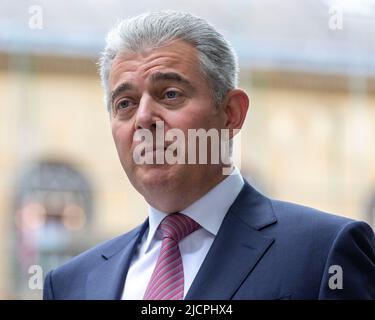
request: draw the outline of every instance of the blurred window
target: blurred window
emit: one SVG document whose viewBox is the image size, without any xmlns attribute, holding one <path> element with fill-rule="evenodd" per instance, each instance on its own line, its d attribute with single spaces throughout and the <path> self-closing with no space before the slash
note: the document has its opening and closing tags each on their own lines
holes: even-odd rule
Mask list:
<svg viewBox="0 0 375 320">
<path fill-rule="evenodd" d="M 21 176 L 17 184 L 15 204 L 15 215 L 16 237 L 15 246 L 17 261 L 17 279 L 20 279 L 19 290 L 26 290 L 25 285 L 25 277 L 29 277 L 28 270 L 31 265 L 40 265 L 46 271 L 57 266 L 81 251 L 82 242 L 76 240 L 78 232 L 87 227 L 92 217 L 92 196 L 90 184 L 83 174 L 69 164 L 53 161 L 43 161 L 27 169 Z"/>
</svg>

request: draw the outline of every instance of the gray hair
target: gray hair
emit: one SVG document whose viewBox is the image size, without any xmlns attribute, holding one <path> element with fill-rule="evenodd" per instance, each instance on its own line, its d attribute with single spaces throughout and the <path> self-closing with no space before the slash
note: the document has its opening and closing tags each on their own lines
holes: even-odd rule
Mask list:
<svg viewBox="0 0 375 320">
<path fill-rule="evenodd" d="M 210 85 L 214 104 L 219 105 L 227 94 L 228 90 L 233 89 L 237 86 L 239 68 L 236 55 L 232 47 L 226 39 L 211 25 L 203 19 L 187 13 L 172 11 L 161 11 L 148 13 L 120 21 L 108 34 L 106 40 L 106 46 L 99 60 L 101 81 L 105 92 L 105 101 L 109 112 L 111 109 L 111 101 L 109 85 L 109 75 L 113 60 L 119 53 L 132 52 L 139 52 L 145 49 L 156 48 L 163 46 L 174 40 L 183 40 L 191 44 L 197 49 L 200 68 Z"/>
</svg>

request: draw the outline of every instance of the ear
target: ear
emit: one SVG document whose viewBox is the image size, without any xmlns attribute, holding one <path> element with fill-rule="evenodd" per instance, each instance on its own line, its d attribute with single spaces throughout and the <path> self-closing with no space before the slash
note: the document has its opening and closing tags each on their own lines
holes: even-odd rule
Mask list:
<svg viewBox="0 0 375 320">
<path fill-rule="evenodd" d="M 249 99 L 247 95 L 244 90 L 238 89 L 233 89 L 228 92 L 225 101 L 225 105 L 222 106 L 224 111 L 226 120 L 225 121 L 225 128 L 232 129 L 230 136 L 232 137 L 233 129 L 241 129 L 245 119 L 248 110 L 249 104 Z"/>
</svg>

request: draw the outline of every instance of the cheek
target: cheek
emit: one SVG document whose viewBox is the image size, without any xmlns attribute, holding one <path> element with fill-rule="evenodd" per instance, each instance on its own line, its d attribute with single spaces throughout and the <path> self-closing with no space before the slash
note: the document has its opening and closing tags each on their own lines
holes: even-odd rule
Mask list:
<svg viewBox="0 0 375 320">
<path fill-rule="evenodd" d="M 217 121 L 215 117 L 212 113 L 204 112 L 191 113 L 185 120 L 184 125 L 185 128 L 201 129 L 199 128 L 208 129 L 218 126 L 217 125 Z"/>
<path fill-rule="evenodd" d="M 205 128 L 207 125 L 208 120 L 209 122 L 209 116 L 206 111 L 202 108 L 190 108 L 189 110 L 185 110 L 180 114 L 178 114 L 178 117 L 174 119 L 173 123 L 175 126 L 180 128 L 184 130 L 187 129 L 192 129 Z"/>
<path fill-rule="evenodd" d="M 124 151 L 125 152 L 130 149 L 132 141 L 132 137 L 131 130 L 127 126 L 116 124 L 112 124 L 112 134 L 115 144 L 119 153 L 120 152 Z"/>
</svg>

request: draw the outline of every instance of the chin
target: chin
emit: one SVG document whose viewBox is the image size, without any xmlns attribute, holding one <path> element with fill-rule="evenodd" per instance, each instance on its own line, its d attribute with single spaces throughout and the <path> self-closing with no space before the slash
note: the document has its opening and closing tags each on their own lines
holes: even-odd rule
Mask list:
<svg viewBox="0 0 375 320">
<path fill-rule="evenodd" d="M 148 191 L 167 191 L 176 179 L 177 175 L 173 166 L 169 165 L 143 165 L 135 168 L 133 176 L 136 183 L 141 189 Z M 163 188 L 159 190 L 159 188 Z"/>
</svg>

